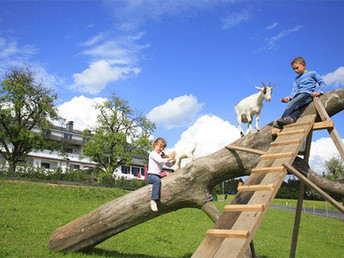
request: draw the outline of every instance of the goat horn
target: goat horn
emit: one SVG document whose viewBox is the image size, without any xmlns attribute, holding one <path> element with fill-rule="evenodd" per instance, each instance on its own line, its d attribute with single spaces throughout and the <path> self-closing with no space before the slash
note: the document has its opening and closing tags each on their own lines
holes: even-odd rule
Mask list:
<svg viewBox="0 0 344 258">
<path fill-rule="evenodd" d="M 266 88 L 266 86 L 262 81 L 261 83 L 263 84 L 264 88 Z"/>
</svg>

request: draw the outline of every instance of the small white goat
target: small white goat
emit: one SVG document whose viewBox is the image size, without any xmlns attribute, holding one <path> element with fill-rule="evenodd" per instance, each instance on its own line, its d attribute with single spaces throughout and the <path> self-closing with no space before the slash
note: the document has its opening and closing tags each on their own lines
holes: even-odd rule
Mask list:
<svg viewBox="0 0 344 258">
<path fill-rule="evenodd" d="M 241 136 L 245 136 L 240 123 L 248 123 L 249 132 L 252 129 L 252 119 L 256 114 L 256 128 L 258 132 L 260 130 L 259 125 L 259 118 L 263 105 L 263 100 L 265 99 L 270 102 L 271 100 L 271 96 L 272 90 L 276 85 L 270 86 L 271 82 L 270 81 L 269 86 L 267 86 L 262 82 L 264 88 L 256 87 L 259 91 L 259 92 L 243 99 L 238 104 L 234 106 L 237 116 L 238 125 L 239 123 L 238 129 L 240 132 Z"/>
<path fill-rule="evenodd" d="M 176 170 L 180 169 L 182 159 L 189 158 L 192 160 L 194 160 L 194 154 L 193 154 L 196 148 L 196 144 L 194 143 L 188 142 L 186 143 L 187 142 L 177 145 L 175 150 L 170 150 L 166 151 L 166 154 L 169 155 L 174 151 L 176 154 L 175 159 L 174 157 L 175 163 L 175 168 Z"/>
</svg>

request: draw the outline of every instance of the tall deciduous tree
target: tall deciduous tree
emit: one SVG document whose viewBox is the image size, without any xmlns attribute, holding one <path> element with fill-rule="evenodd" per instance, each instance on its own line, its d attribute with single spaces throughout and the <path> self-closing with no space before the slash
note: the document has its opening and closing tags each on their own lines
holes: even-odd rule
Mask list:
<svg viewBox="0 0 344 258">
<path fill-rule="evenodd" d="M 120 98 L 116 95 L 112 94 L 109 100 L 96 107 L 100 112 L 97 121 L 97 125 L 93 133 L 87 129 L 83 133 L 83 137 L 86 142 L 83 149 L 84 155 L 90 157 L 92 161 L 97 162 L 101 169 L 111 173 L 118 167 L 122 165 L 126 165 L 130 163 L 135 155 L 140 155 L 144 160 L 151 145 L 149 137 L 155 129 L 155 124 L 151 122 L 145 117 L 130 108 L 128 101 Z"/>
<path fill-rule="evenodd" d="M 335 180 L 344 179 L 344 163 L 340 160 L 333 157 L 330 160 L 326 161 L 326 165 L 325 169 L 327 170 L 327 174 L 324 177 L 331 180 Z"/>
<path fill-rule="evenodd" d="M 45 87 L 43 81 L 38 80 L 31 67 L 27 66 L 23 68 L 11 68 L 4 72 L 4 79 L 1 84 L 0 95 L 0 153 L 8 163 L 10 173 L 14 173 L 18 162 L 26 157 L 29 152 L 35 150 L 42 150 L 48 147 L 49 143 L 44 137 L 44 129 L 48 129 L 51 125 L 51 121 L 57 119 L 57 111 L 54 103 L 57 98 L 57 94 L 52 94 L 53 90 Z"/>
</svg>

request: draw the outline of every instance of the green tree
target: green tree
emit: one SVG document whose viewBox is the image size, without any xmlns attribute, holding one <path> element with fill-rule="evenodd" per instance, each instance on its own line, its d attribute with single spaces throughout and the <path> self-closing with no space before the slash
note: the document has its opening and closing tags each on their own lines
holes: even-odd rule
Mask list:
<svg viewBox="0 0 344 258">
<path fill-rule="evenodd" d="M 111 173 L 118 167 L 122 165 L 127 165 L 131 163 L 134 156 L 139 154 L 145 161 L 146 159 L 148 150 L 151 148 L 151 143 L 149 137 L 155 129 L 155 124 L 150 121 L 145 117 L 130 108 L 128 101 L 120 98 L 113 94 L 112 94 L 109 100 L 96 107 L 101 112 L 97 119 L 97 125 L 94 131 L 84 130 L 83 135 L 85 142 L 83 150 L 83 154 L 89 157 L 92 161 L 96 162 L 101 169 L 107 172 Z"/>
<path fill-rule="evenodd" d="M 330 180 L 336 180 L 343 179 L 344 177 L 344 163 L 340 160 L 333 157 L 331 159 L 325 162 L 325 167 L 327 174 L 324 175 L 324 177 Z"/>
<path fill-rule="evenodd" d="M 18 162 L 26 157 L 29 152 L 36 150 L 42 150 L 52 145 L 44 137 L 44 129 L 49 129 L 51 125 L 50 121 L 58 119 L 57 111 L 54 103 L 58 96 L 52 93 L 52 89 L 44 87 L 43 81 L 38 81 L 35 74 L 28 65 L 23 68 L 11 68 L 4 72 L 3 77 L 4 79 L 1 84 L 0 95 L 0 153 L 8 163 L 10 173 L 14 174 Z"/>
</svg>

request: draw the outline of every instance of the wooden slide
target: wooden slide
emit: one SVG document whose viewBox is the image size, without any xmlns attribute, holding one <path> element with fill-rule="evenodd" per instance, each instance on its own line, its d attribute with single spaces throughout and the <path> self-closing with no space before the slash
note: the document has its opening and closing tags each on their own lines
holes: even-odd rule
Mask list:
<svg viewBox="0 0 344 258">
<path fill-rule="evenodd" d="M 313 130 L 327 129 L 343 161 L 344 159 L 344 145 L 326 111 L 318 98 L 314 98 L 314 103 L 322 122 L 315 123 L 316 114 L 303 116 L 298 119 L 296 123 L 285 126 L 281 132 L 279 129 L 272 130 L 272 137 L 276 137 L 275 141 L 271 143 L 267 152 L 233 146 L 227 146 L 228 149 L 239 151 L 247 151 L 261 155 L 261 159 L 256 168 L 252 169 L 251 174 L 243 186 L 238 187 L 238 193 L 229 205 L 225 206 L 223 213 L 213 228 L 208 230 L 205 238 L 192 256 L 194 258 L 203 257 L 243 257 L 272 201 L 281 185 L 288 171 L 292 173 L 300 179 L 302 187 L 306 184 L 315 190 L 322 196 L 339 210 L 344 213 L 344 207 L 333 199 L 321 189 L 315 185 L 299 172 L 291 166 L 297 154 L 302 154 L 307 162 L 309 157 L 312 134 Z M 295 253 L 303 196 L 300 192 L 296 213 L 290 257 L 295 257 Z"/>
<path fill-rule="evenodd" d="M 300 117 L 296 123 L 285 126 L 283 130 L 277 134 L 276 140 L 272 142 L 268 151 L 261 156 L 261 160 L 258 164 L 256 168 L 252 169 L 252 173 L 243 186 L 238 187 L 238 193 L 229 205 L 225 206 L 224 212 L 216 223 L 213 229 L 208 230 L 205 238 L 195 252 L 192 257 L 242 257 L 247 249 L 264 216 L 283 181 L 287 173 L 284 164 L 291 165 L 299 152 L 307 136 L 311 131 L 315 122 L 316 114 Z"/>
</svg>

